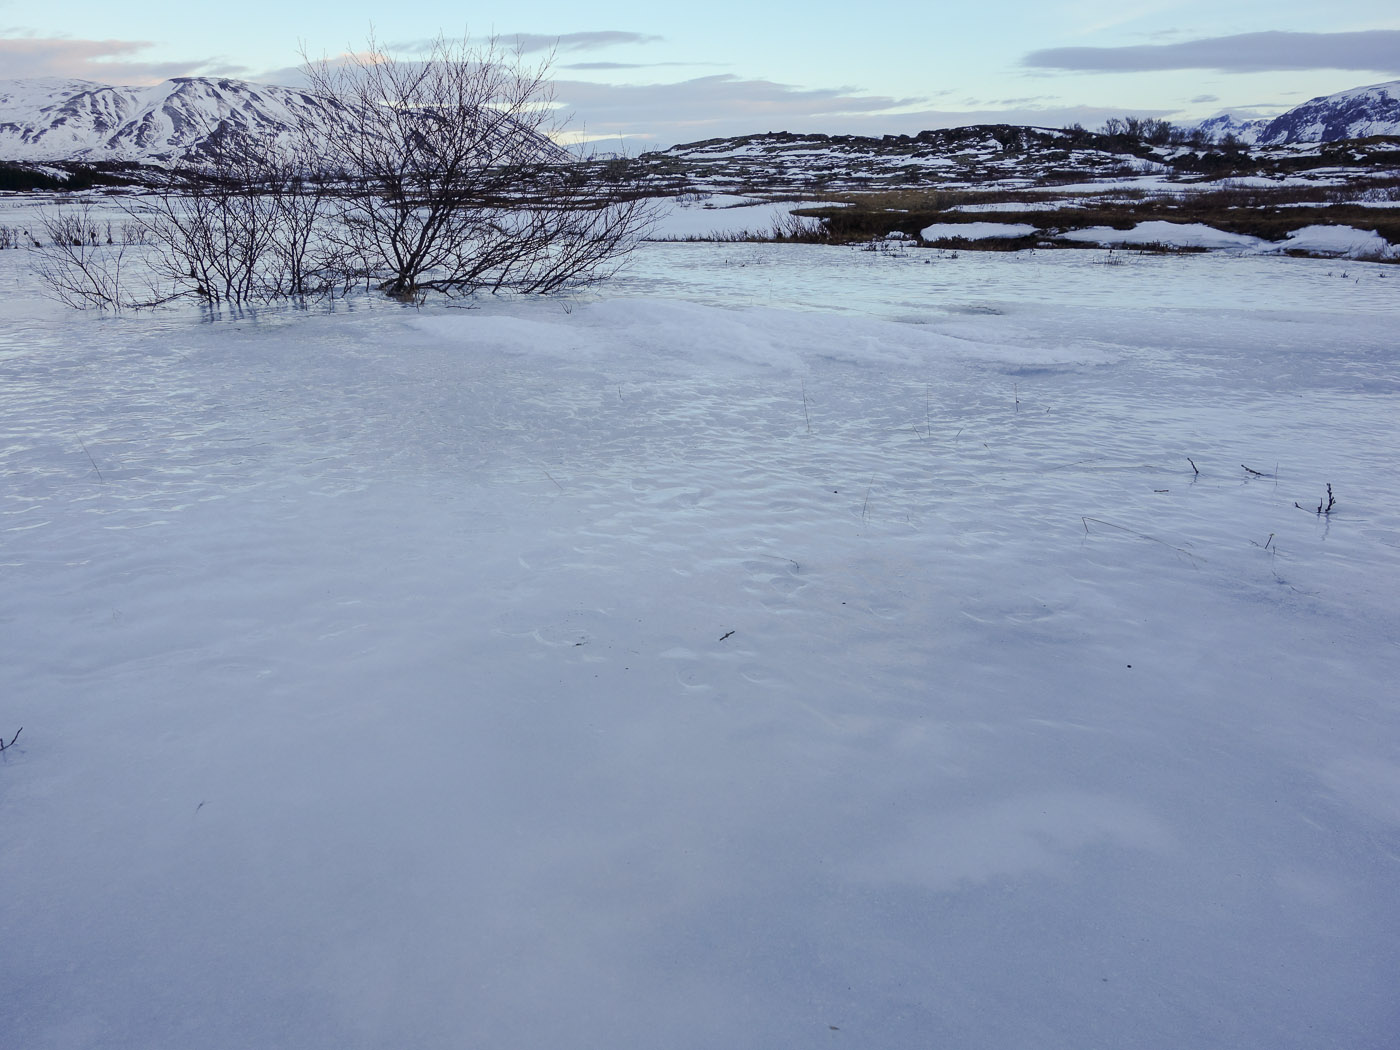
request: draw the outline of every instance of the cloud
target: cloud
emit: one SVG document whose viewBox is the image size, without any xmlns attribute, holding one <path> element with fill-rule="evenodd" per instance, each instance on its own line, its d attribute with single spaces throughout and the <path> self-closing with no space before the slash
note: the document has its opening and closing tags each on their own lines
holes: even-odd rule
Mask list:
<svg viewBox="0 0 1400 1050">
<path fill-rule="evenodd" d="M 923 99 L 864 95 L 846 88 L 824 89 L 801 89 L 765 80 L 745 79 L 729 74 L 718 74 L 671 83 L 636 85 L 621 85 L 571 81 L 555 82 L 556 98 L 581 113 L 588 113 L 590 122 L 650 122 L 660 119 L 679 127 L 705 127 L 721 119 L 740 117 L 755 125 L 787 118 L 873 112 L 911 106 Z"/>
<path fill-rule="evenodd" d="M 1000 122 L 1059 128 L 1074 122 L 1096 127 L 1109 117 L 1124 115 L 1122 109 L 1079 106 L 994 106 L 960 110 L 931 108 L 929 98 L 869 95 L 850 88 L 801 89 L 785 84 L 728 75 L 714 75 L 667 84 L 621 85 L 562 80 L 555 84 L 555 99 L 576 116 L 570 129 L 590 139 L 624 138 L 647 148 L 718 137 L 774 131 L 860 135 L 911 134 L 928 129 Z M 1137 116 L 1168 116 L 1170 111 L 1139 111 Z"/>
<path fill-rule="evenodd" d="M 561 70 L 586 71 L 598 71 L 655 68 L 674 67 L 694 68 L 699 67 L 724 67 L 728 63 L 704 62 L 688 62 L 674 61 L 650 63 L 629 63 L 597 61 L 591 62 L 570 63 L 556 67 Z"/>
<path fill-rule="evenodd" d="M 621 44 L 644 44 L 663 41 L 661 36 L 615 31 L 573 32 L 556 36 L 529 34 L 513 34 L 505 36 L 503 40 L 513 43 L 525 52 L 542 51 L 572 52 L 605 48 Z"/>
<path fill-rule="evenodd" d="M 1085 72 L 1139 72 L 1190 69 L 1207 69 L 1231 73 L 1333 69 L 1400 73 L 1400 30 L 1376 30 L 1363 32 L 1309 33 L 1270 31 L 1184 41 L 1171 44 L 1116 47 L 1065 47 L 1034 51 L 1023 57 L 1020 64 L 1027 67 Z"/>
<path fill-rule="evenodd" d="M 504 49 L 518 49 L 523 53 L 549 52 L 566 53 L 595 50 L 621 45 L 646 44 L 664 40 L 660 36 L 620 31 L 588 31 L 554 35 L 522 33 L 505 33 L 494 36 L 495 41 Z M 417 54 L 429 52 L 436 42 L 433 38 L 391 45 L 390 50 Z M 487 43 L 487 37 L 480 42 Z"/>
<path fill-rule="evenodd" d="M 1215 102 L 1219 102 L 1219 97 L 1211 94 L 1203 94 L 1192 97 L 1189 101 L 1192 104 L 1201 104 Z"/>
<path fill-rule="evenodd" d="M 246 70 L 242 67 L 217 64 L 208 58 L 186 61 L 142 62 L 135 57 L 153 45 L 147 42 L 115 40 L 81 40 L 64 38 L 0 37 L 0 65 L 9 79 L 50 76 L 82 79 L 108 84 L 148 84 L 179 76 L 206 75 L 235 75 Z"/>
</svg>

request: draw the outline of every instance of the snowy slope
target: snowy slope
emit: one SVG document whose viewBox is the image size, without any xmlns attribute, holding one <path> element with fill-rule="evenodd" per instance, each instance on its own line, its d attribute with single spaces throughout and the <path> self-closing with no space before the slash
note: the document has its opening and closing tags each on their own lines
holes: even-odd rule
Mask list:
<svg viewBox="0 0 1400 1050">
<path fill-rule="evenodd" d="M 212 134 L 222 127 L 257 138 L 275 137 L 308 122 L 314 128 L 334 102 L 300 90 L 223 78 L 176 78 L 150 87 L 113 87 L 80 80 L 53 78 L 0 81 L 0 159 L 20 161 L 60 161 L 171 162 L 198 155 Z M 564 156 L 541 138 L 539 144 L 560 159 Z"/>
<path fill-rule="evenodd" d="M 1283 145 L 1294 143 L 1324 142 L 1384 135 L 1400 135 L 1400 81 L 1392 81 L 1314 98 L 1272 119 L 1239 119 L 1227 113 L 1204 120 L 1195 126 L 1217 141 L 1229 134 L 1244 144 Z"/>
<path fill-rule="evenodd" d="M 316 120 L 326 103 L 302 91 L 220 78 L 178 78 L 149 87 L 111 87 L 78 80 L 44 79 L 0 82 L 0 156 L 13 160 L 156 161 L 179 159 L 195 151 L 222 122 L 261 136 L 289 131 L 302 119 Z"/>
<path fill-rule="evenodd" d="M 1272 120 L 1259 133 L 1258 142 L 1271 145 L 1298 142 L 1332 141 L 1381 135 L 1400 135 L 1400 81 L 1394 81 L 1315 98 Z"/>
<path fill-rule="evenodd" d="M 1226 113 L 1199 122 L 1195 127 L 1206 134 L 1213 141 L 1219 142 L 1227 136 L 1233 136 L 1236 141 L 1245 144 L 1253 144 L 1258 140 L 1260 132 L 1270 121 L 1266 119 L 1241 119 Z"/>
</svg>

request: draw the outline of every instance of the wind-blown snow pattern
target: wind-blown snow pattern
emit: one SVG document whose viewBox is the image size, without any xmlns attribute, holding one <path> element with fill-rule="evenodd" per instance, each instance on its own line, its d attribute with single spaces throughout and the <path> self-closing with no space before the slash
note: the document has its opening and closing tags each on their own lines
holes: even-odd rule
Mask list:
<svg viewBox="0 0 1400 1050">
<path fill-rule="evenodd" d="M 0 975 L 5 1046 L 38 1050 L 109 1047 L 712 1050 L 811 1048 L 1393 1050 L 1400 955 L 1400 609 L 1400 421 L 1394 268 L 1285 258 L 1044 253 L 861 252 L 816 245 L 644 244 L 628 277 L 585 298 L 410 309 L 369 300 L 208 321 L 194 312 L 81 316 L 39 299 L 22 251 L 0 251 L 0 733 Z"/>
</svg>

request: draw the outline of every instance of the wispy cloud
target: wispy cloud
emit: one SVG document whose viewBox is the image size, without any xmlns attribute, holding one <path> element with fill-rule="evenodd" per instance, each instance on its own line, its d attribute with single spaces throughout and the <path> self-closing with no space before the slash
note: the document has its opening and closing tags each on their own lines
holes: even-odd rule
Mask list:
<svg viewBox="0 0 1400 1050">
<path fill-rule="evenodd" d="M 1192 40 L 1169 44 L 1114 47 L 1065 47 L 1033 51 L 1022 58 L 1021 63 L 1025 67 L 1083 72 L 1137 72 L 1194 69 L 1207 69 L 1232 73 L 1332 69 L 1400 73 L 1400 30 L 1376 30 L 1360 32 L 1314 33 L 1271 31 Z"/>
<path fill-rule="evenodd" d="M 709 67 L 714 68 L 723 68 L 729 63 L 705 62 L 691 62 L 673 61 L 649 63 L 631 63 L 596 61 L 565 64 L 555 67 L 561 70 L 584 71 L 600 71 L 674 67 L 697 68 Z"/>
<path fill-rule="evenodd" d="M 26 37 L 0 37 L 0 66 L 6 77 L 19 78 L 54 76 L 89 80 L 109 84 L 147 84 L 178 76 L 207 75 L 235 75 L 246 70 L 207 59 L 183 61 L 143 62 L 136 57 L 152 46 L 149 42 L 137 41 Z"/>
<path fill-rule="evenodd" d="M 663 41 L 661 36 L 619 31 L 594 31 L 565 34 L 555 36 L 532 34 L 509 34 L 501 38 L 526 52 L 544 51 L 569 52 L 593 50 L 620 45 L 646 44 Z"/>
<path fill-rule="evenodd" d="M 664 40 L 661 36 L 622 31 L 588 31 L 554 35 L 523 33 L 501 33 L 492 38 L 501 48 L 517 49 L 522 53 L 552 52 L 558 54 L 597 50 L 620 45 L 647 44 Z M 419 54 L 431 51 L 436 42 L 433 38 L 390 44 L 390 50 L 412 54 Z M 487 43 L 486 37 L 478 42 Z"/>
<path fill-rule="evenodd" d="M 567 81 L 556 82 L 556 100 L 576 115 L 571 129 L 589 139 L 624 138 L 644 148 L 717 137 L 773 131 L 866 135 L 911 134 L 928 129 L 986 123 L 1004 123 L 1059 127 L 1076 122 L 1092 127 L 1112 116 L 1123 116 L 1122 109 L 1076 106 L 1033 105 L 1033 100 L 1004 100 L 1018 105 L 987 104 L 975 109 L 933 109 L 930 98 L 869 95 L 850 88 L 804 89 L 770 81 L 715 75 L 668 84 L 622 85 Z M 1165 116 L 1171 111 L 1140 111 L 1141 116 Z"/>
</svg>

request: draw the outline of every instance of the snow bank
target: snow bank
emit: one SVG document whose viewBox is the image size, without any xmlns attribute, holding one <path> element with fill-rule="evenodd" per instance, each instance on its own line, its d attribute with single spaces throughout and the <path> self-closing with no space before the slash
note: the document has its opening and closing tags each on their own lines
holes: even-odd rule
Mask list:
<svg viewBox="0 0 1400 1050">
<path fill-rule="evenodd" d="M 1400 246 L 1390 245 L 1377 231 L 1361 230 L 1348 226 L 1310 225 L 1292 233 L 1275 249 L 1282 251 L 1304 251 L 1318 255 L 1372 259 L 1387 259 L 1400 258 Z"/>
<path fill-rule="evenodd" d="M 1225 232 L 1201 223 L 1186 224 L 1163 221 L 1149 221 L 1137 224 L 1129 230 L 1118 230 L 1111 227 L 1094 227 L 1063 232 L 1058 235 L 1060 239 L 1093 243 L 1107 246 L 1159 244 L 1171 247 L 1256 250 L 1264 243 L 1259 238 Z"/>
<path fill-rule="evenodd" d="M 1015 239 L 1032 235 L 1036 232 L 1036 227 L 1028 224 L 1019 224 L 984 222 L 944 223 L 933 224 L 921 230 L 920 235 L 925 241 L 954 238 L 960 238 L 968 240 Z"/>
</svg>

